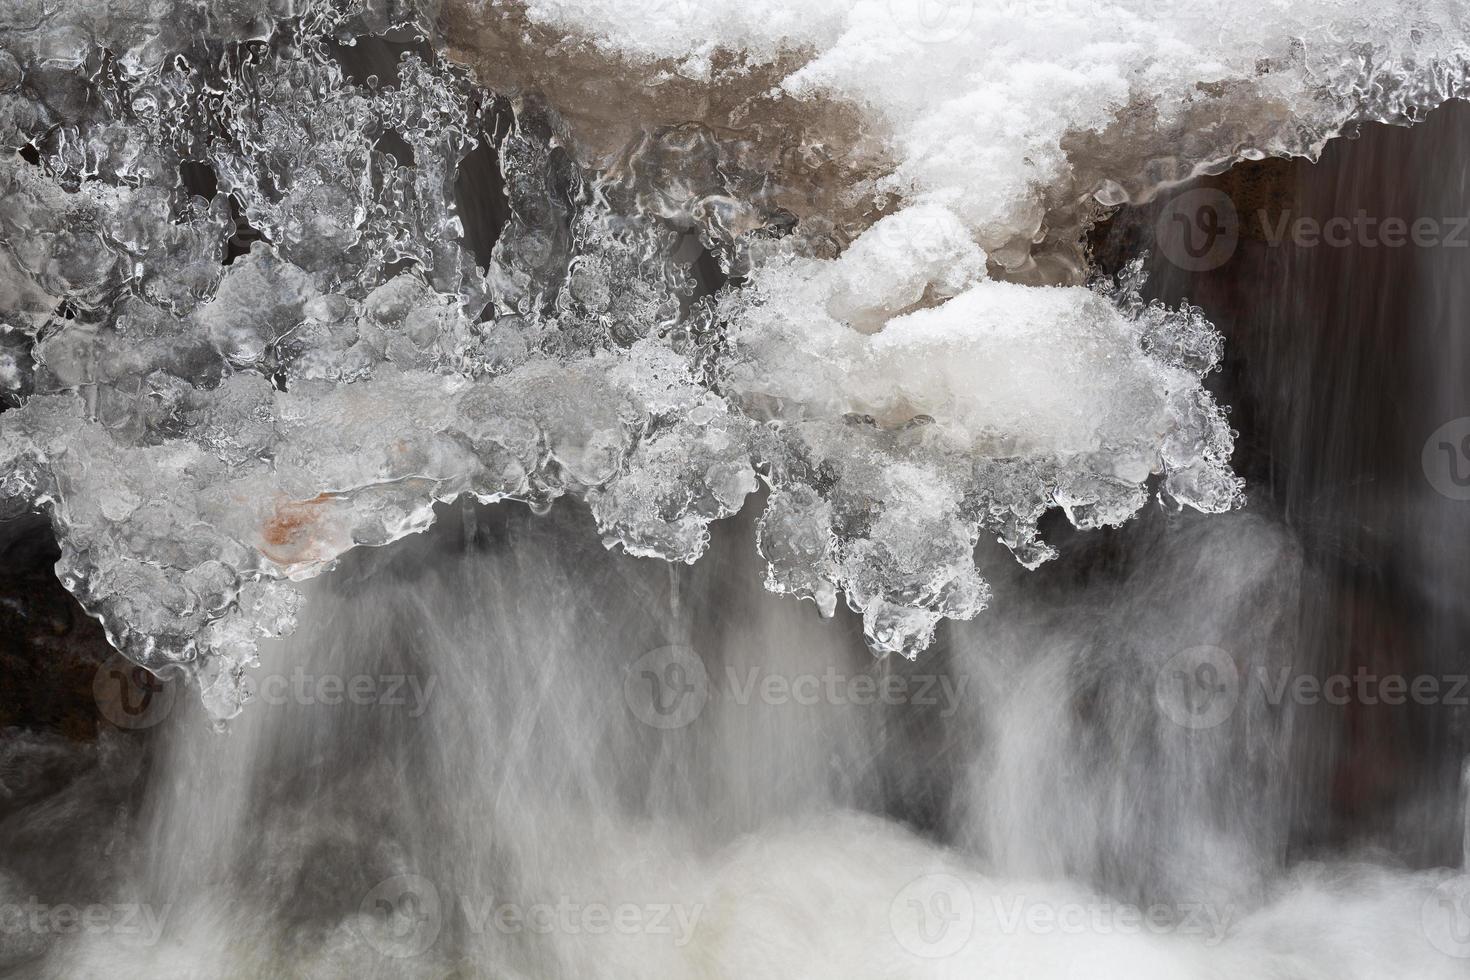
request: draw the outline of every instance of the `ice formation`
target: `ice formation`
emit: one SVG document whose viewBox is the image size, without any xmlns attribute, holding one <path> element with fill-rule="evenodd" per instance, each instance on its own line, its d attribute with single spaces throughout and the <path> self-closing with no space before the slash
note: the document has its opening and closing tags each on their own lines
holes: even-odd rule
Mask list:
<svg viewBox="0 0 1470 980">
<path fill-rule="evenodd" d="M 1082 236 L 1103 209 L 1245 156 L 1310 153 L 1359 119 L 1408 122 L 1463 87 L 1470 48 L 1462 3 L 1405 1 L 1371 8 L 1298 0 L 1225 6 L 1191 0 L 1010 0 L 704 4 L 659 0 L 400 3 L 392 0 L 7 1 L 0 10 L 0 506 L 48 509 L 63 551 L 57 571 L 122 652 L 147 667 L 191 672 L 217 718 L 240 710 L 257 640 L 290 631 L 298 598 L 289 582 L 319 573 L 352 546 L 384 544 L 429 524 L 435 503 L 466 495 L 547 505 L 565 493 L 586 499 L 610 548 L 687 562 L 704 552 L 708 526 L 769 488 L 758 539 L 770 589 L 859 612 L 874 650 L 916 655 L 941 619 L 974 617 L 988 598 L 971 556 L 981 536 L 995 536 L 1029 566 L 1051 557 L 1036 522 L 1053 507 L 1082 528 L 1125 522 L 1155 492 L 1169 503 L 1218 512 L 1239 503 L 1227 419 L 1201 384 L 1220 356 L 1220 340 L 1199 310 L 1141 303 L 1134 269 L 1118 283 L 1088 283 Z M 367 51 L 398 53 L 395 77 L 364 71 Z M 474 158 L 492 160 L 476 190 L 462 181 Z M 492 249 L 465 232 L 471 219 L 491 229 Z"/>
</svg>

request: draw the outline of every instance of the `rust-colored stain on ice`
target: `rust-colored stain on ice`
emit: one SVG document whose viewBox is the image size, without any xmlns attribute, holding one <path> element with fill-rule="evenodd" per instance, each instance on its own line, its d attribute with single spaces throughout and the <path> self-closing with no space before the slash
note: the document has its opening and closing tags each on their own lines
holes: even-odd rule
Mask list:
<svg viewBox="0 0 1470 980">
<path fill-rule="evenodd" d="M 277 504 L 274 514 L 265 523 L 262 530 L 262 552 L 273 561 L 282 564 L 294 564 L 311 559 L 314 546 L 321 543 L 321 522 L 326 512 L 320 509 L 334 498 L 324 493 L 305 501 L 288 500 Z"/>
</svg>

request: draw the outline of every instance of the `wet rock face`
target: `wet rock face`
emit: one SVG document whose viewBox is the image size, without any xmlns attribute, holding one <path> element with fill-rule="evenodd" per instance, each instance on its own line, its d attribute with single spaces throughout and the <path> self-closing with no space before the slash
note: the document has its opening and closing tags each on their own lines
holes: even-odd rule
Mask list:
<svg viewBox="0 0 1470 980">
<path fill-rule="evenodd" d="M 56 733 L 75 740 L 92 740 L 102 722 L 93 689 L 99 672 L 114 654 L 101 627 L 58 582 L 52 567 L 60 552 L 46 522 L 38 516 L 15 518 L 0 525 L 0 643 L 0 730 L 8 730 L 7 737 L 19 737 L 18 728 L 37 733 Z M 15 780 L 4 779 L 8 791 Z"/>
</svg>

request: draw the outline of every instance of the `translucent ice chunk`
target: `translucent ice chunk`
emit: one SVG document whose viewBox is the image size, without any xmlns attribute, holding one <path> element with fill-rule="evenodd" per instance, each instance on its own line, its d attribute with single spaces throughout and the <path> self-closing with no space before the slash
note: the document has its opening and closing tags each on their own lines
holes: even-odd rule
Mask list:
<svg viewBox="0 0 1470 980">
<path fill-rule="evenodd" d="M 447 0 L 443 3 L 21 0 L 0 10 L 0 514 L 44 507 L 62 545 L 58 574 L 124 653 L 146 666 L 191 671 L 216 718 L 240 710 L 256 642 L 291 630 L 300 597 L 289 583 L 321 572 L 351 547 L 383 545 L 428 526 L 436 503 L 464 495 L 544 506 L 567 494 L 585 500 L 607 545 L 678 562 L 700 557 L 712 523 L 765 496 L 758 543 L 771 590 L 858 612 L 875 651 L 917 655 L 942 619 L 974 617 L 990 600 L 973 549 L 994 537 L 1031 568 L 1055 554 L 1036 529 L 1053 507 L 1084 529 L 1126 522 L 1155 492 L 1167 503 L 1218 512 L 1240 503 L 1229 424 L 1200 381 L 1221 359 L 1221 341 L 1199 310 L 1142 303 L 1134 265 L 1117 284 L 1088 283 L 1082 237 L 1104 201 L 1140 200 L 1167 183 L 1247 154 L 1312 152 L 1351 119 L 1406 120 L 1465 86 L 1466 11 L 1449 0 L 1348 8 L 1328 1 L 1254 3 L 1249 13 L 1183 0 L 1163 16 L 1144 0 L 943 6 L 944 18 L 889 0 L 667 5 L 631 0 Z M 432 49 L 431 39 L 503 86 L 498 92 Z"/>
</svg>

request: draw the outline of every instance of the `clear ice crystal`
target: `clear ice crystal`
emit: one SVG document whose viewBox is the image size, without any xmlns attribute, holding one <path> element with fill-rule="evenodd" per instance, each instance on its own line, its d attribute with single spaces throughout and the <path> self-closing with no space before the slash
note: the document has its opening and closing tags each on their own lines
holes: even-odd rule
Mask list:
<svg viewBox="0 0 1470 980">
<path fill-rule="evenodd" d="M 827 145 L 763 146 L 760 135 L 692 120 L 646 131 L 594 166 L 580 137 L 530 84 L 493 92 L 434 49 L 440 6 L 396 1 L 18 0 L 0 11 L 0 516 L 44 507 L 63 550 L 56 572 L 126 656 L 155 670 L 191 673 L 216 718 L 240 711 L 257 642 L 291 631 L 301 598 L 291 583 L 322 572 L 351 547 L 386 544 L 429 525 L 435 504 L 463 496 L 547 506 L 564 494 L 585 499 L 607 546 L 678 562 L 699 559 L 713 523 L 766 494 L 757 537 L 770 590 L 859 613 L 874 651 L 917 656 L 942 620 L 974 617 L 990 599 L 973 557 L 981 538 L 996 538 L 1030 568 L 1054 556 L 1037 524 L 1054 507 L 1081 529 L 1124 523 L 1151 497 L 1216 513 L 1240 503 L 1227 419 L 1200 382 L 1221 360 L 1221 340 L 1199 310 L 1143 303 L 1137 262 L 1118 282 L 1083 285 L 1061 265 L 1047 278 L 1044 256 L 1077 246 L 1107 161 L 1107 196 L 1136 198 L 1183 171 L 1099 155 L 1087 139 L 1141 125 L 1127 93 L 1155 90 L 1149 130 L 1189 148 L 1185 171 L 1241 152 L 1229 125 L 1206 137 L 1189 130 L 1200 100 L 1229 105 L 1221 78 L 1240 81 L 1242 113 L 1271 100 L 1300 121 L 1296 142 L 1266 145 L 1272 152 L 1309 152 L 1348 118 L 1386 118 L 1431 105 L 1464 81 L 1449 65 L 1456 11 L 1421 3 L 1416 24 L 1436 26 L 1422 70 L 1353 47 L 1316 88 L 1287 34 L 1253 22 L 1230 57 L 1202 65 L 1153 26 L 1131 47 L 1086 50 L 1115 75 L 1066 74 L 1070 35 L 1041 44 L 1035 65 L 1011 65 L 993 86 L 967 69 L 954 39 L 919 50 L 865 3 L 706 5 L 714 20 L 644 35 L 624 3 L 478 3 L 474 17 L 517 16 L 586 36 L 624 62 L 711 87 L 802 50 L 809 56 L 772 90 L 778 100 L 852 102 L 887 143 L 887 171 L 852 184 L 882 205 L 854 225 L 849 194 L 799 202 L 770 162 L 840 183 L 854 156 Z M 1371 62 L 1376 95 L 1329 103 L 1321 93 Z M 1254 49 L 1282 52 L 1268 70 L 1238 64 Z M 394 72 L 361 69 L 396 52 Z"/>
</svg>

